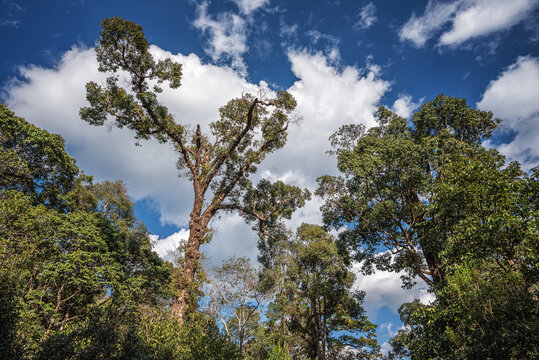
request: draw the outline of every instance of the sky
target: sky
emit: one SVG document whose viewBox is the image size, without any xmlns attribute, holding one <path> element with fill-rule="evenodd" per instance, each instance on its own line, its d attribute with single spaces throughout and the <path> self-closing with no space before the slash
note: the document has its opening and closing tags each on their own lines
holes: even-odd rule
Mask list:
<svg viewBox="0 0 539 360">
<path fill-rule="evenodd" d="M 287 90 L 297 99 L 300 124 L 290 128 L 287 145 L 267 158 L 253 179 L 279 180 L 314 190 L 317 176 L 337 173 L 336 159 L 325 152 L 330 149 L 328 137 L 343 124 L 360 123 L 374 127 L 376 107 L 384 105 L 407 119 L 424 103 L 441 93 L 466 98 L 471 106 L 490 111 L 503 120 L 502 127 L 483 145 L 497 149 L 511 161 L 519 161 L 526 170 L 539 165 L 539 0 L 450 0 L 446 1 L 350 0 L 305 1 L 249 0 L 196 1 L 192 0 L 115 1 L 55 0 L 0 0 L 0 100 L 17 114 L 40 127 L 63 136 L 68 150 L 86 174 L 94 175 L 96 180 L 123 180 L 136 204 L 136 215 L 145 222 L 155 242 L 155 249 L 163 256 L 188 234 L 188 217 L 193 196 L 187 179 L 179 178 L 176 166 L 177 156 L 168 145 L 146 142 L 138 148 L 128 130 L 89 126 L 78 117 L 78 110 L 86 105 L 84 85 L 89 81 L 104 81 L 105 76 L 98 72 L 93 48 L 99 36 L 99 22 L 106 17 L 119 16 L 142 25 L 154 58 L 170 57 L 183 65 L 182 86 L 176 90 L 165 89 L 159 98 L 182 124 L 201 124 L 203 128 L 218 117 L 218 107 L 246 92 Z M 417 298 L 427 302 L 433 298 L 421 283 L 412 290 L 401 290 L 399 274 L 379 272 L 369 276 L 358 276 L 356 286 L 366 291 L 365 307 L 371 321 L 377 323 L 380 344 L 387 350 L 387 341 L 401 326 L 397 311 L 401 303 Z M 211 224 L 215 234 L 211 243 L 203 248 L 209 265 L 216 265 L 230 256 L 247 256 L 256 261 L 256 235 L 237 215 L 223 214 Z M 293 229 L 303 222 L 320 223 L 322 199 L 314 197 L 288 224 Z"/>
</svg>

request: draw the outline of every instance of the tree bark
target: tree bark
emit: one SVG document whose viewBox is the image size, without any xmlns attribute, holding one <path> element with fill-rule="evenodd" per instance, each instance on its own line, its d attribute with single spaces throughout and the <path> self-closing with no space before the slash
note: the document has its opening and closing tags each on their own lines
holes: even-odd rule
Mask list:
<svg viewBox="0 0 539 360">
<path fill-rule="evenodd" d="M 184 259 L 181 265 L 180 274 L 180 283 L 178 291 L 171 310 L 172 314 L 182 322 L 188 312 L 196 308 L 196 296 L 194 293 L 194 287 L 196 287 L 196 273 L 198 269 L 200 256 L 201 258 L 200 248 L 207 230 L 209 219 L 205 219 L 202 215 L 203 198 L 203 194 L 196 194 L 192 211 L 190 215 L 189 228 L 189 235 L 187 243 L 185 247 Z"/>
</svg>

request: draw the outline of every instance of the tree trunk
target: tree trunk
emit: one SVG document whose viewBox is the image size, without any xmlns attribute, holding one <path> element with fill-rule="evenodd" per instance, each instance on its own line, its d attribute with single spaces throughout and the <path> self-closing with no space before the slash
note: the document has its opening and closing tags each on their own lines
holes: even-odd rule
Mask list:
<svg viewBox="0 0 539 360">
<path fill-rule="evenodd" d="M 426 262 L 432 277 L 433 284 L 435 285 L 441 282 L 444 278 L 444 274 L 441 262 L 439 258 L 435 252 L 429 251 L 423 249 L 423 253 L 425 257 Z"/>
<path fill-rule="evenodd" d="M 327 316 L 326 312 L 327 306 L 327 301 L 325 297 L 324 296 L 324 301 L 323 305 L 324 307 L 322 311 L 323 321 L 322 329 L 323 333 L 322 340 L 322 359 L 324 360 L 326 359 L 327 349 L 327 329 L 328 331 L 327 322 Z"/>
<path fill-rule="evenodd" d="M 184 259 L 181 265 L 180 274 L 180 283 L 178 291 L 171 310 L 173 315 L 183 323 L 186 314 L 197 308 L 197 300 L 194 293 L 196 286 L 196 274 L 199 264 L 199 260 L 201 255 L 200 250 L 200 246 L 203 242 L 209 220 L 201 216 L 203 203 L 203 196 L 196 194 L 192 211 L 190 215 L 189 230 L 189 235 L 187 243 L 185 247 Z"/>
<path fill-rule="evenodd" d="M 436 251 L 434 251 L 425 246 L 423 239 L 420 239 L 419 244 L 420 242 L 421 247 L 428 269 L 431 274 L 432 279 L 432 283 L 435 285 L 441 282 L 444 278 L 444 274 L 441 262 Z M 412 189 L 408 197 L 407 198 L 407 202 L 409 202 L 411 207 L 415 205 L 420 203 L 420 199 L 415 190 Z M 419 212 L 418 217 L 419 221 L 425 221 L 424 214 Z"/>
</svg>

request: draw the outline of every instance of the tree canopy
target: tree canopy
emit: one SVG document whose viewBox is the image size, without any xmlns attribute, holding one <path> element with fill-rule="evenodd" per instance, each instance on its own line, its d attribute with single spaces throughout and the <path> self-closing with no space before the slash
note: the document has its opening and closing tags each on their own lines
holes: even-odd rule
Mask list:
<svg viewBox="0 0 539 360">
<path fill-rule="evenodd" d="M 274 95 L 257 97 L 246 93 L 240 98 L 234 99 L 219 109 L 220 118 L 210 123 L 210 134 L 204 135 L 199 124 L 194 131 L 175 121 L 173 115 L 158 100 L 158 94 L 162 91 L 161 84 L 167 81 L 172 89 L 179 87 L 181 79 L 181 65 L 169 59 L 155 61 L 149 50 L 149 42 L 145 39 L 141 26 L 118 17 L 103 19 L 100 39 L 96 49 L 99 71 L 109 74 L 106 85 L 101 86 L 94 82 L 87 83 L 87 99 L 90 105 L 80 110 L 81 118 L 93 125 L 103 125 L 110 116 L 118 128 L 126 127 L 132 130 L 137 140 L 147 140 L 151 138 L 172 144 L 178 154 L 178 166 L 191 181 L 193 188 L 194 200 L 189 222 L 189 235 L 181 268 L 181 278 L 173 310 L 180 319 L 190 309 L 196 309 L 195 278 L 200 256 L 200 245 L 208 239 L 208 224 L 219 210 L 233 210 L 234 201 L 226 203 L 226 199 L 236 198 L 253 187 L 248 178 L 268 154 L 284 146 L 290 121 L 290 114 L 296 106 L 296 100 L 286 91 L 277 91 Z M 127 89 L 123 88 L 117 74 L 120 70 L 131 78 Z"/>
<path fill-rule="evenodd" d="M 446 181 L 446 167 L 462 158 L 499 156 L 481 147 L 480 141 L 490 136 L 498 121 L 491 113 L 470 108 L 463 99 L 439 95 L 436 99 L 423 105 L 413 116 L 410 124 L 404 119 L 383 107 L 378 109 L 377 116 L 379 125 L 366 131 L 359 126 L 344 127 L 331 138 L 335 146 L 341 177 L 325 176 L 319 178 L 317 194 L 325 198 L 326 202 L 322 210 L 325 224 L 334 228 L 348 227 L 340 236 L 341 245 L 353 254 L 354 259 L 363 263 L 363 269 L 370 273 L 374 266 L 384 270 L 407 271 L 405 283 L 411 287 L 416 276 L 431 286 L 444 280 L 445 272 L 440 254 L 449 235 L 441 225 L 443 217 L 432 217 L 437 188 Z M 379 252 L 384 247 L 387 252 Z"/>
<path fill-rule="evenodd" d="M 342 177 L 320 177 L 317 193 L 327 200 L 322 209 L 326 226 L 337 229 L 345 228 L 339 235 L 340 250 L 362 264 L 364 272 L 370 273 L 375 269 L 404 272 L 403 286 L 412 286 L 416 277 L 422 279 L 437 297 L 429 306 L 416 301 L 401 306 L 400 313 L 407 330 L 402 330 L 393 341 L 395 351 L 391 356 L 402 355 L 417 359 L 444 358 L 532 358 L 537 352 L 535 333 L 537 325 L 537 247 L 539 243 L 536 188 L 537 168 L 529 174 L 522 171 L 518 163 L 507 163 L 497 151 L 483 148 L 481 141 L 489 137 L 499 121 L 493 118 L 492 113 L 473 109 L 462 99 L 441 95 L 424 105 L 413 115 L 410 123 L 382 107 L 378 111 L 379 126 L 367 130 L 356 126 L 342 127 L 332 138 Z"/>
<path fill-rule="evenodd" d="M 376 112 L 377 126 L 368 129 L 358 124 L 343 125 L 330 139 L 340 175 L 319 177 L 316 194 L 325 200 L 322 210 L 323 224 L 302 224 L 296 229 L 289 228 L 294 212 L 312 199 L 310 190 L 264 178 L 254 185 L 251 178 L 268 154 L 285 147 L 289 126 L 294 122 L 296 101 L 286 90 L 244 94 L 222 106 L 207 130 L 179 122 L 158 99 L 164 84 L 175 90 L 182 84 L 182 65 L 170 59 L 156 60 L 139 24 L 117 17 L 104 19 L 96 51 L 99 70 L 107 75 L 105 84 L 86 83 L 87 106 L 79 110 L 83 120 L 95 126 L 110 125 L 131 130 L 137 143 L 150 140 L 170 144 L 176 153 L 179 172 L 192 184 L 193 200 L 189 221 L 189 238 L 175 249 L 173 262 L 164 261 L 152 249 L 151 238 L 145 225 L 135 215 L 135 205 L 122 181 L 97 181 L 82 172 L 67 152 L 62 137 L 36 127 L 0 104 L 0 357 L 11 359 L 130 359 L 151 360 L 240 359 L 244 360 L 335 359 L 536 359 L 539 353 L 539 167 L 527 170 L 484 144 L 501 122 L 490 112 L 472 108 L 464 99 L 441 95 L 426 103 L 408 120 L 381 106 Z M 416 299 L 400 306 L 399 313 L 404 326 L 382 347 L 376 340 L 376 325 L 369 321 L 364 309 L 365 292 L 355 286 L 357 277 L 380 270 L 401 273 L 402 286 L 409 288 L 421 280 L 434 299 L 427 304 Z M 211 239 L 210 221 L 223 212 L 238 213 L 258 235 L 258 265 L 245 257 L 231 258 L 205 273 L 200 246 Z"/>
<path fill-rule="evenodd" d="M 154 347 L 161 331 L 179 326 L 167 316 L 166 308 L 171 304 L 171 266 L 164 263 L 151 248 L 150 238 L 144 225 L 136 219 L 131 201 L 122 182 L 94 183 L 91 178 L 80 173 L 74 161 L 65 151 L 63 139 L 33 126 L 1 105 L 0 121 L 1 133 L 0 156 L 11 161 L 2 162 L 0 198 L 0 348 L 2 356 L 11 359 L 89 359 L 102 358 L 133 359 L 200 359 L 220 354 L 227 359 L 235 353 L 235 349 L 228 346 L 213 323 L 203 318 L 180 331 L 168 345 Z"/>
</svg>

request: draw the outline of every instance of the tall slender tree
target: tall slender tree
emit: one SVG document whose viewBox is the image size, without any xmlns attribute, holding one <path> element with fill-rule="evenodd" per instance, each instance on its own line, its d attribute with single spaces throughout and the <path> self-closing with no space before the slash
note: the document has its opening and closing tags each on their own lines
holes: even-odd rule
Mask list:
<svg viewBox="0 0 539 360">
<path fill-rule="evenodd" d="M 268 319 L 281 322 L 283 318 L 287 319 L 285 338 L 294 358 L 306 358 L 314 360 L 335 359 L 346 359 L 353 354 L 353 358 L 362 359 L 375 358 L 380 354 L 374 332 L 376 325 L 369 322 L 362 306 L 364 296 L 364 292 L 352 289 L 356 276 L 351 272 L 350 267 L 338 253 L 334 238 L 318 225 L 302 224 L 297 230 L 297 235 L 286 243 L 276 243 L 275 246 L 286 247 L 280 250 L 281 255 L 275 261 L 275 267 L 266 273 L 266 280 L 272 281 L 275 285 L 283 279 L 282 292 L 277 293 L 270 307 L 274 310 Z M 280 265 L 284 265 L 284 274 L 279 273 Z M 281 332 L 280 328 L 275 328 L 276 332 Z"/>
<path fill-rule="evenodd" d="M 183 124 L 177 123 L 167 108 L 158 101 L 157 94 L 162 90 L 160 86 L 166 80 L 172 89 L 179 88 L 182 74 L 181 65 L 169 59 L 156 61 L 151 54 L 141 26 L 118 17 L 103 19 L 101 35 L 96 50 L 100 71 L 109 74 L 106 84 L 101 86 L 92 81 L 86 85 L 89 106 L 81 109 L 80 116 L 90 124 L 100 126 L 110 117 L 118 128 L 126 127 L 134 131 L 136 140 L 155 139 L 161 143 L 170 142 L 178 154 L 178 167 L 186 172 L 193 187 L 194 198 L 189 223 L 190 231 L 181 268 L 181 280 L 172 311 L 181 320 L 188 311 L 196 307 L 195 284 L 195 275 L 199 265 L 200 247 L 208 238 L 208 223 L 221 209 L 232 210 L 232 206 L 225 204 L 225 200 L 248 190 L 252 186 L 248 179 L 267 154 L 284 146 L 287 136 L 287 130 L 292 118 L 288 117 L 297 104 L 288 92 L 278 91 L 272 98 L 258 97 L 247 94 L 231 101 L 219 109 L 220 119 L 210 124 L 211 134 L 203 135 L 199 124 L 193 132 Z M 121 86 L 117 71 L 127 74 L 130 80 L 127 89 Z"/>
</svg>

